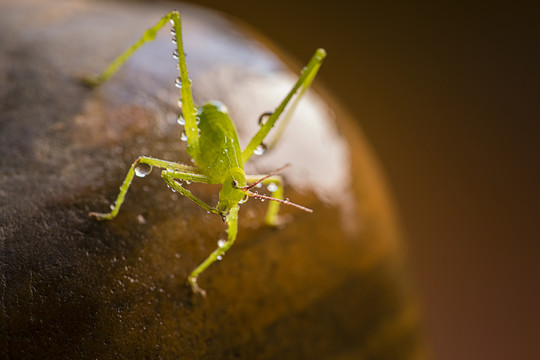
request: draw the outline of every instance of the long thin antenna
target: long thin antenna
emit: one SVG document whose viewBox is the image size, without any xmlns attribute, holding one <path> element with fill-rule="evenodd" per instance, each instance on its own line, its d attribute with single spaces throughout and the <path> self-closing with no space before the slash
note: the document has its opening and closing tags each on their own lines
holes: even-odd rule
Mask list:
<svg viewBox="0 0 540 360">
<path fill-rule="evenodd" d="M 267 200 L 275 201 L 286 205 L 290 205 L 307 212 L 312 214 L 313 210 L 308 208 L 289 201 L 275 198 L 269 196 L 263 195 L 246 190 L 246 192 L 248 196 Z"/>
<path fill-rule="evenodd" d="M 248 190 L 256 186 L 266 179 L 274 175 L 279 172 L 292 165 L 289 162 L 281 167 L 272 171 L 268 174 L 258 180 L 254 183 L 248 185 L 244 187 L 240 187 L 239 189 L 246 190 Z"/>
</svg>

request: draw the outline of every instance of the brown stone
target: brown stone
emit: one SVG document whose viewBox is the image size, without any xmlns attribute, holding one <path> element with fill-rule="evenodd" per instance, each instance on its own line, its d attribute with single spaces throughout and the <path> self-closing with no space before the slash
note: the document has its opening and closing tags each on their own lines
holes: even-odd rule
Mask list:
<svg viewBox="0 0 540 360">
<path fill-rule="evenodd" d="M 241 207 L 237 242 L 221 261 L 202 273 L 199 283 L 208 293 L 206 299 L 192 293 L 186 281 L 187 274 L 214 249 L 225 228 L 222 220 L 167 189 L 157 171 L 133 183 L 118 218 L 102 223 L 88 217 L 89 211 L 107 211 L 132 161 L 140 154 L 189 163 L 176 121 L 178 92 L 173 83 L 176 76 L 168 28 L 163 30 L 158 40 L 139 51 L 113 79 L 94 91 L 76 81 L 79 75 L 96 74 L 171 8 L 155 5 L 50 0 L 4 1 L 0 20 L 0 358 L 199 359 L 417 359 L 420 347 L 415 311 L 403 267 L 400 236 L 379 168 L 360 132 L 346 113 L 318 87 L 306 97 L 277 147 L 246 165 L 246 172 L 264 174 L 289 162 L 293 165 L 283 172 L 286 198 L 314 209 L 313 215 L 282 206 L 284 225 L 276 229 L 261 225 L 266 203 L 253 199 Z M 214 98 L 227 104 L 244 146 L 256 129 L 258 114 L 276 107 L 300 71 L 290 72 L 279 57 L 247 31 L 222 15 L 181 3 L 187 59 L 197 104 Z M 209 203 L 216 203 L 219 187 L 193 184 L 188 188 Z"/>
</svg>

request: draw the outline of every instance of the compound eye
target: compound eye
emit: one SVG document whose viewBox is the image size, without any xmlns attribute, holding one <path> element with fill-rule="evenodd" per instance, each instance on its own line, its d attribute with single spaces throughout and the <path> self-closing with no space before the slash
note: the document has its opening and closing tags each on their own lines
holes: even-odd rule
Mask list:
<svg viewBox="0 0 540 360">
<path fill-rule="evenodd" d="M 232 187 L 236 189 L 238 189 L 238 185 L 239 185 L 237 180 L 232 180 Z"/>
</svg>

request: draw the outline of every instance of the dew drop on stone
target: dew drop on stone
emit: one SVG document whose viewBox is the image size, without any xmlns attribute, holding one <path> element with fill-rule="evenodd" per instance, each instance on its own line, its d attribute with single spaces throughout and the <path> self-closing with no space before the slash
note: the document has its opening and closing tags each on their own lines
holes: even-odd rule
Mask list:
<svg viewBox="0 0 540 360">
<path fill-rule="evenodd" d="M 144 177 L 148 175 L 152 170 L 152 166 L 147 164 L 142 163 L 138 163 L 140 164 L 137 164 L 134 170 L 135 171 L 135 175 L 139 177 Z"/>
<path fill-rule="evenodd" d="M 263 143 L 262 143 L 258 145 L 254 151 L 254 154 L 259 156 L 264 154 L 266 150 L 267 146 Z"/>
</svg>

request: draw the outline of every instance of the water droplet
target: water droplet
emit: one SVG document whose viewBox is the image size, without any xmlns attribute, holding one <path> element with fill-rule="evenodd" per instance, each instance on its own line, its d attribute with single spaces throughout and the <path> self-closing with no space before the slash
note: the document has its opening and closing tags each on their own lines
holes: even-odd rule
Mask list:
<svg viewBox="0 0 540 360">
<path fill-rule="evenodd" d="M 182 109 L 183 103 L 181 99 L 179 99 L 177 103 L 178 107 L 181 109 Z"/>
<path fill-rule="evenodd" d="M 173 52 L 173 58 L 177 60 L 178 60 L 179 57 L 178 50 L 175 49 Z"/>
<path fill-rule="evenodd" d="M 222 248 L 226 245 L 227 241 L 223 239 L 219 239 L 217 242 L 218 247 Z"/>
<path fill-rule="evenodd" d="M 146 220 L 142 214 L 139 214 L 137 217 L 137 221 L 141 224 L 146 224 Z"/>
<path fill-rule="evenodd" d="M 249 198 L 248 194 L 247 196 L 246 194 L 239 202 L 239 204 L 243 204 L 247 202 Z"/>
<path fill-rule="evenodd" d="M 199 125 L 200 121 L 200 117 L 198 116 L 196 116 L 196 124 Z"/>
<path fill-rule="evenodd" d="M 278 190 L 278 188 L 277 184 L 273 183 L 269 183 L 267 187 L 268 191 L 272 192 L 272 193 Z"/>
<path fill-rule="evenodd" d="M 152 170 L 152 166 L 147 164 L 142 163 L 138 163 L 135 168 L 134 171 L 135 171 L 135 175 L 139 177 L 144 177 L 148 175 Z"/>
<path fill-rule="evenodd" d="M 170 31 L 171 35 L 176 35 L 176 30 L 174 26 L 174 22 L 173 25 L 173 26 Z"/>
<path fill-rule="evenodd" d="M 177 123 L 180 125 L 184 126 L 185 124 L 185 120 L 183 116 L 181 115 L 183 114 L 179 114 L 177 119 Z"/>
<path fill-rule="evenodd" d="M 182 86 L 181 79 L 182 78 L 178 77 L 175 80 L 175 85 L 177 88 L 181 88 Z"/>
<path fill-rule="evenodd" d="M 182 141 L 187 141 L 188 139 L 187 135 L 186 135 L 185 131 L 182 131 L 180 138 Z"/>
<path fill-rule="evenodd" d="M 265 121 L 274 113 L 272 111 L 268 111 L 261 114 L 258 120 L 258 124 L 261 126 L 264 125 Z"/>
<path fill-rule="evenodd" d="M 171 40 L 173 44 L 177 44 L 177 39 L 175 34 L 171 34 L 173 35 Z"/>
<path fill-rule="evenodd" d="M 264 202 L 266 200 L 264 198 L 260 198 L 261 202 Z"/>
<path fill-rule="evenodd" d="M 115 206 L 115 204 L 111 204 L 110 207 L 111 210 L 114 210 Z"/>
<path fill-rule="evenodd" d="M 174 20 L 172 19 L 169 20 L 170 24 L 174 27 L 172 28 L 175 29 L 174 25 L 175 26 Z"/>
<path fill-rule="evenodd" d="M 191 181 L 187 180 L 185 180 L 185 182 L 187 185 L 191 184 Z"/>
<path fill-rule="evenodd" d="M 262 183 L 261 182 L 256 185 L 254 186 L 257 188 L 261 188 L 262 187 Z"/>
<path fill-rule="evenodd" d="M 217 260 L 219 260 L 219 261 L 223 259 L 223 258 L 220 254 L 218 257 L 217 255 Z"/>
<path fill-rule="evenodd" d="M 254 151 L 254 154 L 259 156 L 264 154 L 267 148 L 267 146 L 263 143 L 262 143 L 258 145 Z"/>
</svg>

